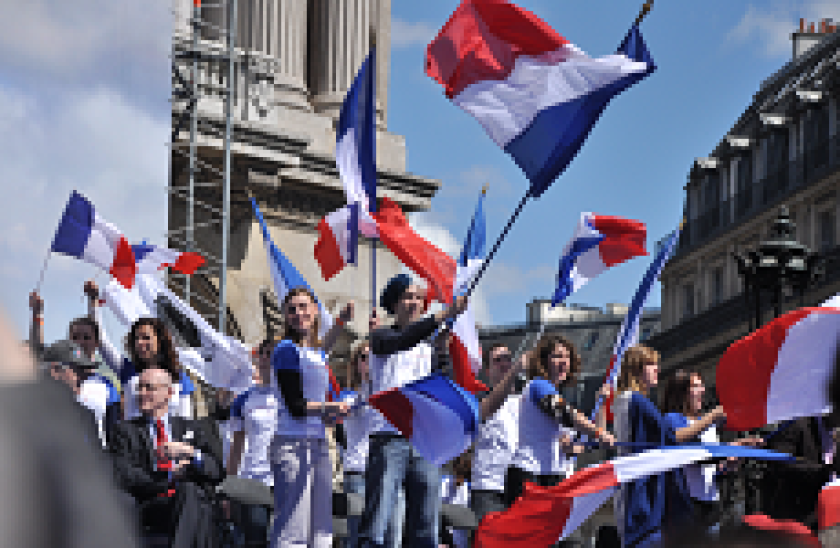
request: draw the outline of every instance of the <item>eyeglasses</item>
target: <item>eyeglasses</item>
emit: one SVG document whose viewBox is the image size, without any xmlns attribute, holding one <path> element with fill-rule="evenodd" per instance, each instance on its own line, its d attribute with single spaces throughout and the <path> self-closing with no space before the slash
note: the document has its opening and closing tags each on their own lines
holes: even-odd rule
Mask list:
<svg viewBox="0 0 840 548">
<path fill-rule="evenodd" d="M 72 341 L 88 341 L 93 339 L 94 338 L 89 335 L 85 334 L 86 335 L 73 335 L 71 338 Z"/>
<path fill-rule="evenodd" d="M 498 354 L 492 357 L 491 361 L 497 362 L 504 361 L 508 361 L 512 359 L 512 355 L 507 353 L 503 354 Z"/>
<path fill-rule="evenodd" d="M 171 386 L 168 384 L 160 384 L 142 383 L 138 383 L 137 388 L 137 392 L 146 391 L 152 391 L 159 390 L 164 388 L 168 388 Z"/>
</svg>

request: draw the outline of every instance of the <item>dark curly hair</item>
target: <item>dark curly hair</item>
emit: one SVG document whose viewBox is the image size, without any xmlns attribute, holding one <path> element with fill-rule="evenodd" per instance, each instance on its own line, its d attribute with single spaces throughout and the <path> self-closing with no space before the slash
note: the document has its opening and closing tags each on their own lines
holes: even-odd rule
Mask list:
<svg viewBox="0 0 840 548">
<path fill-rule="evenodd" d="M 126 350 L 134 366 L 137 374 L 152 366 L 168 371 L 175 381 L 180 378 L 181 368 L 172 338 L 162 321 L 158 318 L 146 317 L 134 322 L 127 337 Z M 158 345 L 157 358 L 154 363 L 145 363 L 137 356 L 136 347 L 139 328 L 146 325 L 151 326 L 155 333 Z"/>
<path fill-rule="evenodd" d="M 528 361 L 526 374 L 529 380 L 540 377 L 551 381 L 548 364 L 549 355 L 553 352 L 554 348 L 559 345 L 567 349 L 570 355 L 570 368 L 565 380 L 557 386 L 558 390 L 562 385 L 569 385 L 574 383 L 581 368 L 581 360 L 580 355 L 573 343 L 561 335 L 552 334 L 541 337 L 534 351 Z"/>
</svg>

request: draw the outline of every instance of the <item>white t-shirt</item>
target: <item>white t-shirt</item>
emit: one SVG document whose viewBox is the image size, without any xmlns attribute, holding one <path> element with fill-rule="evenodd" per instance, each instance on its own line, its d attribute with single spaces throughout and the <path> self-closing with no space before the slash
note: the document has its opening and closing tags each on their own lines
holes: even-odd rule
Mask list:
<svg viewBox="0 0 840 548">
<path fill-rule="evenodd" d="M 575 430 L 560 425 L 540 409 L 537 404 L 544 394 L 543 387 L 546 382 L 542 379 L 533 379 L 527 384 L 522 393 L 518 425 L 519 432 L 517 449 L 510 464 L 535 475 L 567 474 L 573 467 L 571 460 L 560 449 L 560 438 L 566 435 L 574 437 Z"/>
<path fill-rule="evenodd" d="M 273 486 L 273 477 L 268 453 L 269 447 L 277 431 L 278 420 L 281 403 L 281 397 L 277 388 L 267 386 L 254 386 L 237 397 L 231 406 L 230 427 L 231 432 L 244 431 L 245 437 L 245 444 L 238 471 L 238 477 L 254 479 L 262 482 L 269 486 Z"/>
<path fill-rule="evenodd" d="M 303 397 L 308 402 L 324 402 L 329 388 L 329 376 L 326 360 L 326 356 L 322 350 L 304 347 L 300 347 L 289 340 L 282 340 L 277 346 L 272 355 L 272 365 L 278 380 L 280 370 L 289 369 L 299 372 Z M 316 415 L 311 415 L 301 418 L 294 417 L 289 412 L 283 399 L 282 391 L 278 390 L 279 398 L 277 432 L 280 437 L 302 437 L 326 439 L 325 427 L 322 418 Z"/>
<path fill-rule="evenodd" d="M 471 479 L 473 488 L 477 490 L 504 492 L 505 475 L 518 445 L 519 427 L 518 423 L 521 403 L 521 396 L 515 394 L 508 397 L 494 415 L 479 425 L 478 432 L 476 437 Z"/>
<path fill-rule="evenodd" d="M 690 496 L 695 499 L 702 501 L 717 501 L 719 498 L 719 493 L 714 480 L 717 470 L 716 464 L 693 464 L 685 467 L 685 476 Z M 698 436 L 701 443 L 719 443 L 719 437 L 715 426 L 712 425 Z M 690 423 L 695 422 L 690 419 Z"/>
<path fill-rule="evenodd" d="M 370 369 L 371 391 L 375 393 L 400 387 L 427 376 L 431 374 L 433 348 L 425 341 L 407 350 L 388 355 L 378 355 L 371 353 L 370 358 Z M 373 411 L 371 415 L 371 433 L 393 433 L 398 434 L 401 433 L 386 420 L 379 412 Z"/>
<path fill-rule="evenodd" d="M 77 400 L 94 414 L 97 425 L 98 433 L 101 444 L 104 448 L 106 443 L 104 427 L 104 423 L 109 396 L 110 388 L 103 379 L 96 376 L 92 376 L 81 383 Z"/>
<path fill-rule="evenodd" d="M 374 418 L 374 413 L 379 414 L 368 405 L 362 405 L 350 413 L 343 421 L 347 444 L 347 448 L 344 452 L 344 472 L 356 472 L 361 473 L 365 472 L 369 449 L 369 434 Z M 358 394 L 342 399 L 352 405 L 357 398 L 366 396 L 368 391 L 363 389 Z"/>
<path fill-rule="evenodd" d="M 443 503 L 469 507 L 471 486 L 469 482 L 464 482 L 457 486 L 454 477 L 445 474 L 441 479 L 441 497 Z M 469 548 L 469 534 L 467 530 L 449 528 L 449 531 L 457 548 Z"/>
</svg>

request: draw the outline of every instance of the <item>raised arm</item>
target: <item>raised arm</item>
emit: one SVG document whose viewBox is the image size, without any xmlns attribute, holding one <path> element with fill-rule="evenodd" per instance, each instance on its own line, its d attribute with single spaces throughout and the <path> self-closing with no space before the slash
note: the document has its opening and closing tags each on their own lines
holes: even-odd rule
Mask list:
<svg viewBox="0 0 840 548">
<path fill-rule="evenodd" d="M 323 342 L 323 347 L 326 354 L 329 354 L 332 348 L 337 341 L 344 328 L 346 323 L 352 320 L 354 312 L 354 302 L 350 301 L 343 309 L 330 329 L 325 335 Z"/>
<path fill-rule="evenodd" d="M 438 327 L 445 321 L 455 318 L 466 309 L 467 301 L 464 297 L 458 297 L 453 304 L 430 316 L 412 323 L 403 329 L 398 331 L 390 328 L 382 328 L 372 332 L 370 337 L 371 351 L 374 355 L 388 355 L 407 350 L 412 348 L 425 339 L 431 336 Z"/>
<path fill-rule="evenodd" d="M 515 366 L 510 369 L 502 380 L 493 388 L 489 394 L 482 399 L 480 406 L 481 421 L 485 420 L 495 414 L 515 388 L 517 376 L 524 371 L 528 358 L 528 353 L 523 353 L 516 361 Z"/>
<path fill-rule="evenodd" d="M 676 429 L 675 436 L 678 443 L 685 443 L 693 440 L 715 423 L 720 421 L 725 418 L 725 413 L 722 406 L 719 406 L 707 413 L 700 419 L 685 427 Z"/>
<path fill-rule="evenodd" d="M 44 303 L 42 298 L 37 292 L 33 291 L 29 296 L 29 304 L 31 311 L 31 318 L 29 342 L 30 347 L 35 354 L 39 355 L 43 349 L 44 345 L 43 332 L 43 313 Z"/>
<path fill-rule="evenodd" d="M 102 308 L 99 302 L 99 290 L 97 285 L 93 280 L 89 280 L 84 285 L 84 291 L 87 298 L 88 310 L 88 316 L 97 323 L 99 330 L 99 350 L 106 364 L 118 375 L 121 373 L 124 362 L 123 355 L 115 345 L 110 340 L 103 321 L 102 320 Z"/>
</svg>

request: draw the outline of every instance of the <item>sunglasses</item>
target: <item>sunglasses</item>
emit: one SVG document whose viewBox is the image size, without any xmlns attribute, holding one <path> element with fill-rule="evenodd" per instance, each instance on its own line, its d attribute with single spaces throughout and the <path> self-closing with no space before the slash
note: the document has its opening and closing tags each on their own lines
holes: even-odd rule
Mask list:
<svg viewBox="0 0 840 548">
<path fill-rule="evenodd" d="M 72 341 L 88 341 L 93 339 L 94 338 L 87 334 L 85 335 L 73 335 L 71 338 Z"/>
<path fill-rule="evenodd" d="M 509 354 L 500 354 L 491 358 L 493 362 L 507 361 L 511 360 L 513 355 Z"/>
</svg>

